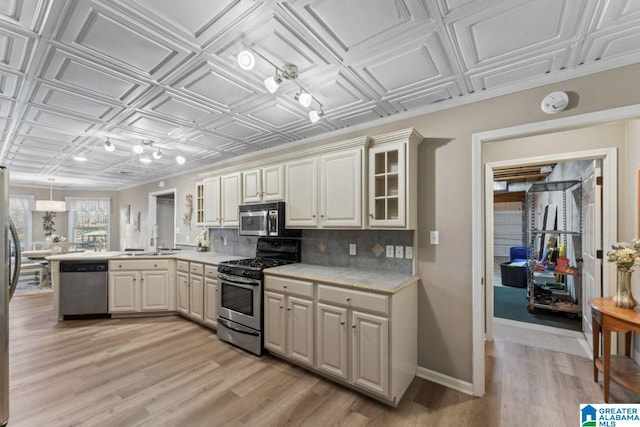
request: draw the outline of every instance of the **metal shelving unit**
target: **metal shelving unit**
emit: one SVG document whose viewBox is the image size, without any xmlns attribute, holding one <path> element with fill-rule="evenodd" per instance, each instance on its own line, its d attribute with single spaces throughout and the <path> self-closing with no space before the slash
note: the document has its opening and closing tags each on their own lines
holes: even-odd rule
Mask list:
<svg viewBox="0 0 640 427">
<path fill-rule="evenodd" d="M 527 232 L 527 239 L 530 249 L 529 274 L 527 286 L 529 303 L 527 307 L 528 311 L 533 312 L 537 309 L 542 309 L 566 313 L 569 318 L 579 316 L 582 310 L 581 299 L 582 284 L 580 266 L 582 246 L 581 236 L 582 232 L 582 194 L 581 181 L 577 180 L 560 181 L 535 183 L 527 190 L 525 198 L 525 209 Z M 538 271 L 534 268 L 540 257 L 547 234 L 557 238 L 556 244 L 564 244 L 566 252 L 565 256 L 569 258 L 569 265 L 577 266 L 577 270 L 567 271 L 548 270 Z M 556 219 L 557 227 L 553 229 L 537 228 L 535 222 L 536 201 L 542 193 L 561 192 L 562 200 Z M 567 196 L 575 198 L 572 206 L 576 206 L 578 219 L 577 224 L 572 220 L 572 229 L 568 229 L 567 214 Z"/>
</svg>

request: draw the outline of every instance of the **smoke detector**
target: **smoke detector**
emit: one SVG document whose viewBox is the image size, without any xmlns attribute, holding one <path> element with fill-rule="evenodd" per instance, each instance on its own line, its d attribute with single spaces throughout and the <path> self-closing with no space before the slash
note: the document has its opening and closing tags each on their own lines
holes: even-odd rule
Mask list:
<svg viewBox="0 0 640 427">
<path fill-rule="evenodd" d="M 542 111 L 548 114 L 554 114 L 564 110 L 568 105 L 569 99 L 567 93 L 560 91 L 550 93 L 544 98 L 541 104 Z"/>
</svg>

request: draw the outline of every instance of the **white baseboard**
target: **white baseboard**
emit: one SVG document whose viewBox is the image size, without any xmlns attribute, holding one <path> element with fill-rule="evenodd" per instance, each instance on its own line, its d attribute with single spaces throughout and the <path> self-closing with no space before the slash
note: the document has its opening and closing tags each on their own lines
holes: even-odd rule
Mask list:
<svg viewBox="0 0 640 427">
<path fill-rule="evenodd" d="M 433 382 L 469 395 L 473 395 L 473 384 L 469 382 L 464 381 L 439 373 L 423 367 L 418 366 L 416 374 L 419 377 Z"/>
</svg>

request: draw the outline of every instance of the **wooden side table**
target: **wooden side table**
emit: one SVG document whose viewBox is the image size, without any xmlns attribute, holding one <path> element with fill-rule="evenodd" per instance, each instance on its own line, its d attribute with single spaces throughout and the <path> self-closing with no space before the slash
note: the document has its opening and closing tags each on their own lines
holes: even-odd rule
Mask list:
<svg viewBox="0 0 640 427">
<path fill-rule="evenodd" d="M 640 312 L 634 310 L 619 308 L 614 305 L 611 297 L 605 298 L 595 298 L 590 300 L 589 304 L 592 309 L 593 346 L 594 374 L 594 381 L 598 382 L 598 372 L 603 371 L 604 400 L 607 404 L 609 400 L 609 386 L 611 380 L 633 393 L 640 394 L 640 368 L 630 356 L 631 352 L 631 332 L 640 333 Z M 611 332 L 620 332 L 625 334 L 625 355 L 611 355 Z M 599 358 L 599 346 L 600 332 L 603 336 L 603 356 Z"/>
</svg>

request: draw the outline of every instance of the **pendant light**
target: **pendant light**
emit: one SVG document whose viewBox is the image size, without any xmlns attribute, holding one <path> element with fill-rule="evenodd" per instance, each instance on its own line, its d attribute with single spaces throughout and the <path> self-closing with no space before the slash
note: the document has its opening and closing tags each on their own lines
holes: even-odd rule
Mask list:
<svg viewBox="0 0 640 427">
<path fill-rule="evenodd" d="M 50 184 L 50 200 L 36 200 L 36 211 L 62 212 L 67 211 L 66 202 L 64 201 L 54 201 L 52 198 L 52 184 Z M 50 178 L 49 181 L 55 181 L 54 179 Z"/>
</svg>

